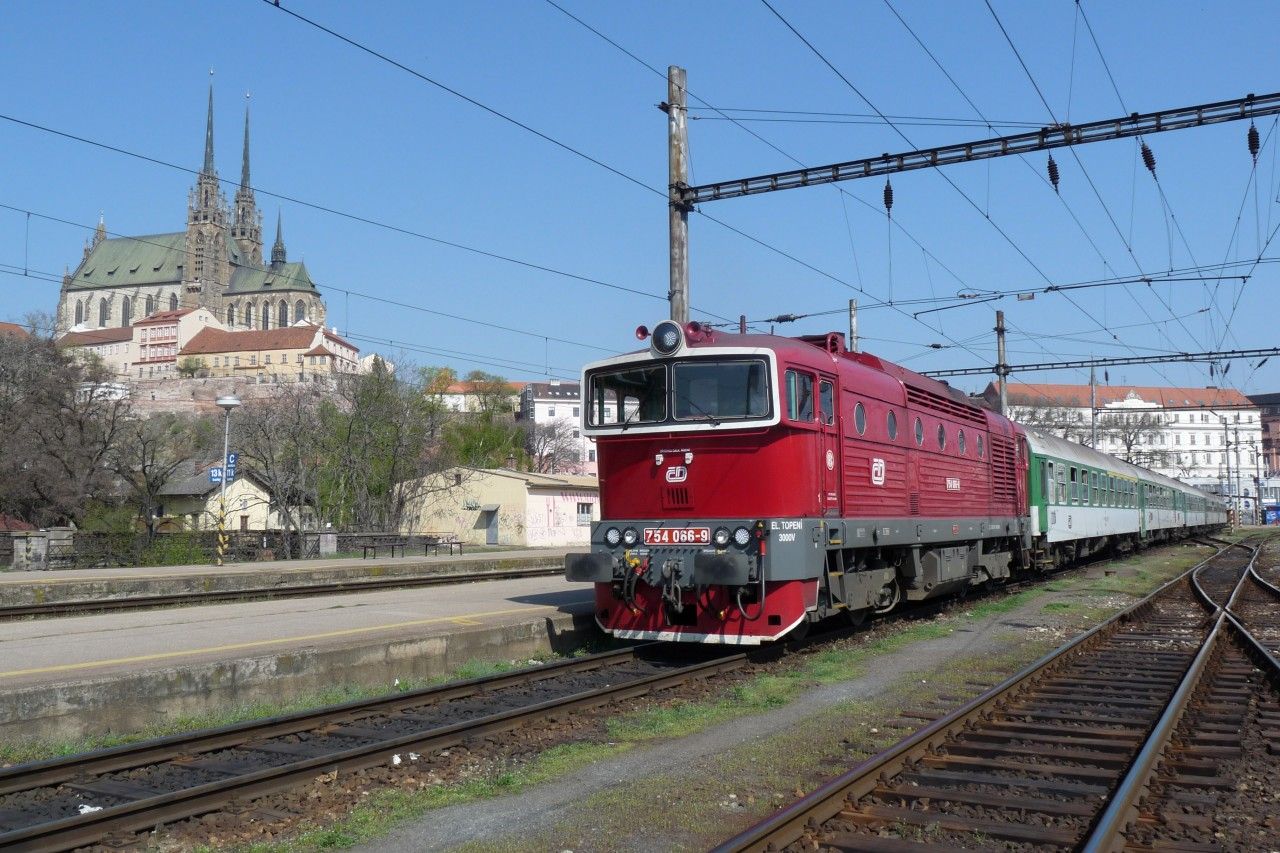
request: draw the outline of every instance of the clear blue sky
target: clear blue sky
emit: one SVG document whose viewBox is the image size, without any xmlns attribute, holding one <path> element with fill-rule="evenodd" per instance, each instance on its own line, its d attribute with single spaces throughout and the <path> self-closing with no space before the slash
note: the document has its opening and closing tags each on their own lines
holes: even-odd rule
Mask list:
<svg viewBox="0 0 1280 853">
<path fill-rule="evenodd" d="M 261 0 L 215 2 L 55 3 L 14 0 L 0 12 L 0 113 L 196 169 L 201 164 L 208 70 L 214 68 L 217 167 L 222 178 L 237 181 L 245 91 L 253 93 L 253 178 L 270 233 L 279 207 L 291 259 L 303 258 L 328 301 L 330 320 L 366 350 L 397 351 L 369 337 L 460 354 L 410 353 L 417 363 L 490 370 L 520 379 L 575 376 L 585 361 L 635 347 L 633 329 L 666 317 L 667 222 L 666 199 L 298 21 Z M 983 289 L 1027 288 L 1254 259 L 1279 222 L 1275 120 L 1258 122 L 1264 145 L 1254 174 L 1243 123 L 1151 136 L 1163 198 L 1130 139 L 1082 147 L 1053 153 L 1061 169 L 1061 201 L 1045 183 L 1045 154 L 951 167 L 945 173 L 981 211 L 932 170 L 894 176 L 893 236 L 882 207 L 882 179 L 711 203 L 702 211 L 804 262 L 793 261 L 697 214 L 690 219 L 694 317 L 840 311 L 848 301 L 909 300 Z M 665 81 L 543 0 L 473 3 L 283 1 L 285 5 L 656 189 L 666 185 Z M 991 1 L 1058 120 L 1085 121 L 1280 90 L 1274 45 L 1280 10 L 1274 2 L 1083 2 L 1124 103 L 1123 111 L 1074 2 Z M 1012 363 L 1094 355 L 1141 353 L 1277 345 L 1277 265 L 1261 263 L 1248 281 L 1101 288 L 975 305 L 910 319 L 924 304 L 863 311 L 864 348 L 919 370 L 993 362 L 995 307 L 1006 310 Z M 687 67 L 692 106 L 853 114 L 871 109 L 760 2 L 558 3 L 655 68 Z M 92 226 L 102 210 L 111 233 L 135 235 L 181 230 L 192 175 L 0 121 L 0 203 Z M 837 3 L 775 1 L 774 7 L 882 112 L 892 115 L 974 120 L 975 113 L 881 0 Z M 1052 121 L 984 2 L 891 2 L 988 119 L 1039 125 Z M 893 129 L 877 123 L 818 123 L 744 121 L 756 134 L 807 165 L 909 149 Z M 698 118 L 689 126 L 695 183 L 788 169 L 795 163 L 730 122 Z M 0 209 L 0 268 L 59 273 L 78 261 L 87 230 Z M 497 260 L 269 197 L 290 196 L 444 240 L 652 294 L 653 299 Z M 59 287 L 36 278 L 0 273 L 0 320 L 54 308 Z M 1204 365 L 1113 368 L 1111 383 L 1210 384 Z M 983 127 L 899 125 L 916 147 L 984 138 Z M 1246 392 L 1280 390 L 1279 357 L 1260 369 L 1238 361 L 1226 379 Z M 525 331 L 525 335 L 341 294 L 337 287 Z M 843 329 L 840 313 L 777 327 L 789 334 Z M 1027 381 L 1088 381 L 1078 372 L 1023 375 Z M 983 377 L 954 381 L 969 390 L 986 385 Z M 1280 258 L 1280 237 L 1263 254 Z"/>
</svg>

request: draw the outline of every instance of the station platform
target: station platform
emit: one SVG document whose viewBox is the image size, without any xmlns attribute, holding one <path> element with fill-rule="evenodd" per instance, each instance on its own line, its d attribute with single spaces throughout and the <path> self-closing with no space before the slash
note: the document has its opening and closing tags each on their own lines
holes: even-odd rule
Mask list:
<svg viewBox="0 0 1280 853">
<path fill-rule="evenodd" d="M 276 703 L 343 685 L 393 689 L 395 680 L 412 681 L 441 676 L 472 660 L 521 660 L 541 651 L 570 651 L 599 634 L 592 619 L 593 588 L 549 576 L 417 588 L 0 623 L 0 742 L 23 738 L 56 739 L 138 731 L 176 717 L 197 715 L 260 701 Z"/>
<path fill-rule="evenodd" d="M 0 606 L 53 603 L 64 601 L 197 592 L 266 589 L 282 586 L 438 573 L 469 573 L 524 568 L 563 566 L 563 556 L 574 549 L 562 548 L 504 550 L 470 546 L 476 549 L 464 554 L 421 556 L 287 560 L 229 564 L 219 567 L 209 565 L 0 572 Z"/>
</svg>

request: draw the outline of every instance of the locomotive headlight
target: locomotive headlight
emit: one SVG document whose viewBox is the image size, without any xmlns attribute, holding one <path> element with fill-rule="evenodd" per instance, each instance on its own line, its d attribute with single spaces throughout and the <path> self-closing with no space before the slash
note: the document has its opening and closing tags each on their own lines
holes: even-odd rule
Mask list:
<svg viewBox="0 0 1280 853">
<path fill-rule="evenodd" d="M 682 342 L 682 331 L 680 326 L 675 322 L 668 320 L 660 323 L 655 327 L 652 333 L 651 347 L 653 352 L 658 355 L 665 356 L 671 355 L 679 349 Z"/>
<path fill-rule="evenodd" d="M 722 527 L 717 529 L 714 534 L 714 542 L 719 547 L 725 547 L 728 543 L 730 539 L 730 531 L 726 528 Z"/>
<path fill-rule="evenodd" d="M 604 539 L 610 547 L 616 547 L 620 542 L 622 537 L 620 532 L 617 528 L 611 527 L 606 530 Z"/>
<path fill-rule="evenodd" d="M 745 527 L 739 527 L 734 531 L 733 536 L 734 541 L 739 547 L 744 547 L 749 543 L 751 536 L 750 531 Z"/>
<path fill-rule="evenodd" d="M 638 535 L 635 529 L 630 527 L 625 529 L 622 535 L 624 544 L 625 544 L 629 547 L 634 545 L 637 541 Z"/>
</svg>

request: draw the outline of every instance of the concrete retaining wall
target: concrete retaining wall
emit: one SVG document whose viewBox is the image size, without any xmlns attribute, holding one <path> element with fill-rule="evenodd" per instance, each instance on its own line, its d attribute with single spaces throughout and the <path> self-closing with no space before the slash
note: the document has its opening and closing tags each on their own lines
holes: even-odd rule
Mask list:
<svg viewBox="0 0 1280 853">
<path fill-rule="evenodd" d="M 341 685 L 385 688 L 389 693 L 395 680 L 420 679 L 442 676 L 471 660 L 512 660 L 550 651 L 567 653 L 600 636 L 590 614 L 556 616 L 496 627 L 459 629 L 453 634 L 375 642 L 341 648 L 307 648 L 231 660 L 5 690 L 0 696 L 0 742 L 73 739 L 91 735 L 135 732 L 182 717 L 211 713 L 260 701 L 279 703 Z"/>
</svg>

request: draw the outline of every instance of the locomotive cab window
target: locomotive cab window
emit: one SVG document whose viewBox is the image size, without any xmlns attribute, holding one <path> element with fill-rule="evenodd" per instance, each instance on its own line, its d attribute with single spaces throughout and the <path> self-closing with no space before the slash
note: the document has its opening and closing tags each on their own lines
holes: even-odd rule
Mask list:
<svg viewBox="0 0 1280 853">
<path fill-rule="evenodd" d="M 666 419 L 667 384 L 665 367 L 661 366 L 627 368 L 594 374 L 589 379 L 590 391 L 589 426 L 627 425 L 659 422 Z"/>
<path fill-rule="evenodd" d="M 819 389 L 819 397 L 820 415 L 822 422 L 826 425 L 833 425 L 835 421 L 835 404 L 833 383 L 825 380 L 820 382 Z M 865 413 L 862 419 L 862 423 L 858 430 L 861 435 L 865 428 Z M 857 410 L 863 410 L 860 402 Z"/>
<path fill-rule="evenodd" d="M 810 422 L 814 420 L 814 397 L 813 392 L 814 378 L 811 374 L 802 373 L 788 369 L 785 374 L 785 378 L 787 401 L 787 415 L 790 420 L 795 421 Z"/>
<path fill-rule="evenodd" d="M 674 363 L 672 369 L 674 390 L 673 409 L 676 420 L 693 420 L 716 421 L 728 419 L 761 418 L 769 415 L 768 372 L 764 360 L 740 360 L 722 361 L 692 360 Z"/>
</svg>

